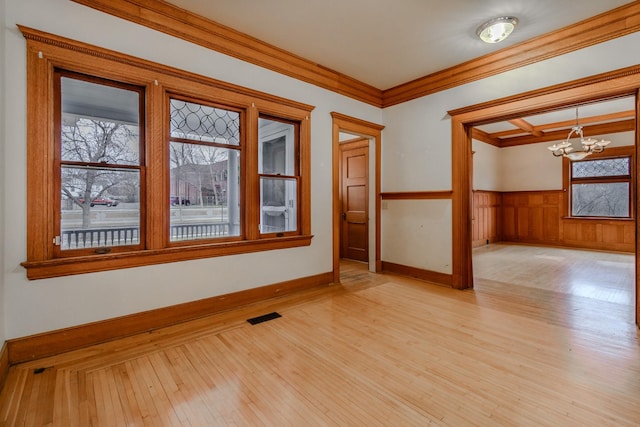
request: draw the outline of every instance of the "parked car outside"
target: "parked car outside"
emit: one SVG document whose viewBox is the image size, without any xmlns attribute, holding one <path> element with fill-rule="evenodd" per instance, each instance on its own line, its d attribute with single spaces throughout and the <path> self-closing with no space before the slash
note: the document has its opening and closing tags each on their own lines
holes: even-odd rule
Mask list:
<svg viewBox="0 0 640 427">
<path fill-rule="evenodd" d="M 182 200 L 177 196 L 170 196 L 170 204 L 171 206 L 175 206 L 179 204 L 185 205 L 186 206 L 190 206 L 191 204 L 190 200 L 185 198 L 182 198 Z"/>
<path fill-rule="evenodd" d="M 120 202 L 117 200 L 111 199 L 107 197 L 99 197 L 94 199 L 90 201 L 90 206 L 93 207 L 97 205 L 103 205 L 109 207 L 113 206 L 117 206 Z M 84 203 L 84 199 L 79 199 L 79 203 Z"/>
</svg>

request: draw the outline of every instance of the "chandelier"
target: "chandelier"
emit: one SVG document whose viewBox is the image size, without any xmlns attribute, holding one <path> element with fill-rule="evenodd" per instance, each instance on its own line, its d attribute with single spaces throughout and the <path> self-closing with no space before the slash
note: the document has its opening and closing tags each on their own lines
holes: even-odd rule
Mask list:
<svg viewBox="0 0 640 427">
<path fill-rule="evenodd" d="M 583 127 L 579 124 L 578 115 L 578 108 L 576 108 L 576 125 L 572 127 L 566 139 L 562 142 L 554 144 L 548 148 L 555 157 L 566 157 L 572 160 L 579 160 L 583 159 L 591 154 L 602 152 L 611 141 L 605 140 L 603 139 L 599 140 L 592 138 L 585 138 L 583 132 Z M 574 149 L 573 143 L 571 141 L 572 138 L 579 138 L 580 142 L 580 149 Z"/>
</svg>

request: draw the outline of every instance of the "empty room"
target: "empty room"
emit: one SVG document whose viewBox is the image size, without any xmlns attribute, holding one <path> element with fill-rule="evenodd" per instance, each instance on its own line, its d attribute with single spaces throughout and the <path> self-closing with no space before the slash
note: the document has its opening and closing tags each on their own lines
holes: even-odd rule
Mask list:
<svg viewBox="0 0 640 427">
<path fill-rule="evenodd" d="M 638 275 L 638 114 L 640 79 L 640 0 L 368 1 L 333 1 L 57 0 L 0 0 L 0 100 L 0 267 L 0 424 L 10 426 L 238 425 L 595 426 L 637 426 L 640 422 L 640 364 Z"/>
</svg>

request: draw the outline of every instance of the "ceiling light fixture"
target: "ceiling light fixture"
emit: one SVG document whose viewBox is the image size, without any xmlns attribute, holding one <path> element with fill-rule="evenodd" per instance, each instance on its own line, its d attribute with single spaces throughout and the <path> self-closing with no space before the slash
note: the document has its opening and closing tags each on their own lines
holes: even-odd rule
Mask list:
<svg viewBox="0 0 640 427">
<path fill-rule="evenodd" d="M 578 117 L 578 108 L 576 108 L 576 125 L 573 126 L 567 137 L 563 142 L 554 144 L 551 146 L 547 147 L 555 157 L 566 157 L 572 160 L 581 160 L 593 153 L 601 153 L 611 141 L 602 139 L 598 141 L 597 139 L 591 138 L 585 138 L 583 134 L 583 127 L 579 124 Z M 575 151 L 572 142 L 570 141 L 572 137 L 580 137 L 581 149 Z"/>
<path fill-rule="evenodd" d="M 476 31 L 476 33 L 481 40 L 487 43 L 497 43 L 507 38 L 513 31 L 518 23 L 518 19 L 514 17 L 504 16 L 491 19 L 480 26 Z"/>
</svg>

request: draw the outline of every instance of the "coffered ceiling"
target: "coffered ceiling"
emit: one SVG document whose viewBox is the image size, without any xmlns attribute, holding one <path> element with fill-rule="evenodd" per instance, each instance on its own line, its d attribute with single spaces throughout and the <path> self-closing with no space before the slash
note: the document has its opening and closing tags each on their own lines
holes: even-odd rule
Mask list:
<svg viewBox="0 0 640 427">
<path fill-rule="evenodd" d="M 498 147 L 508 147 L 533 143 L 544 142 L 552 143 L 566 138 L 572 127 L 576 125 L 576 108 L 569 108 L 532 116 L 517 118 L 507 121 L 478 126 L 473 129 L 473 138 Z M 584 136 L 597 137 L 623 132 L 631 132 L 635 130 L 635 97 L 629 96 L 627 97 L 582 105 L 577 107 L 578 123 L 583 126 Z"/>
</svg>

